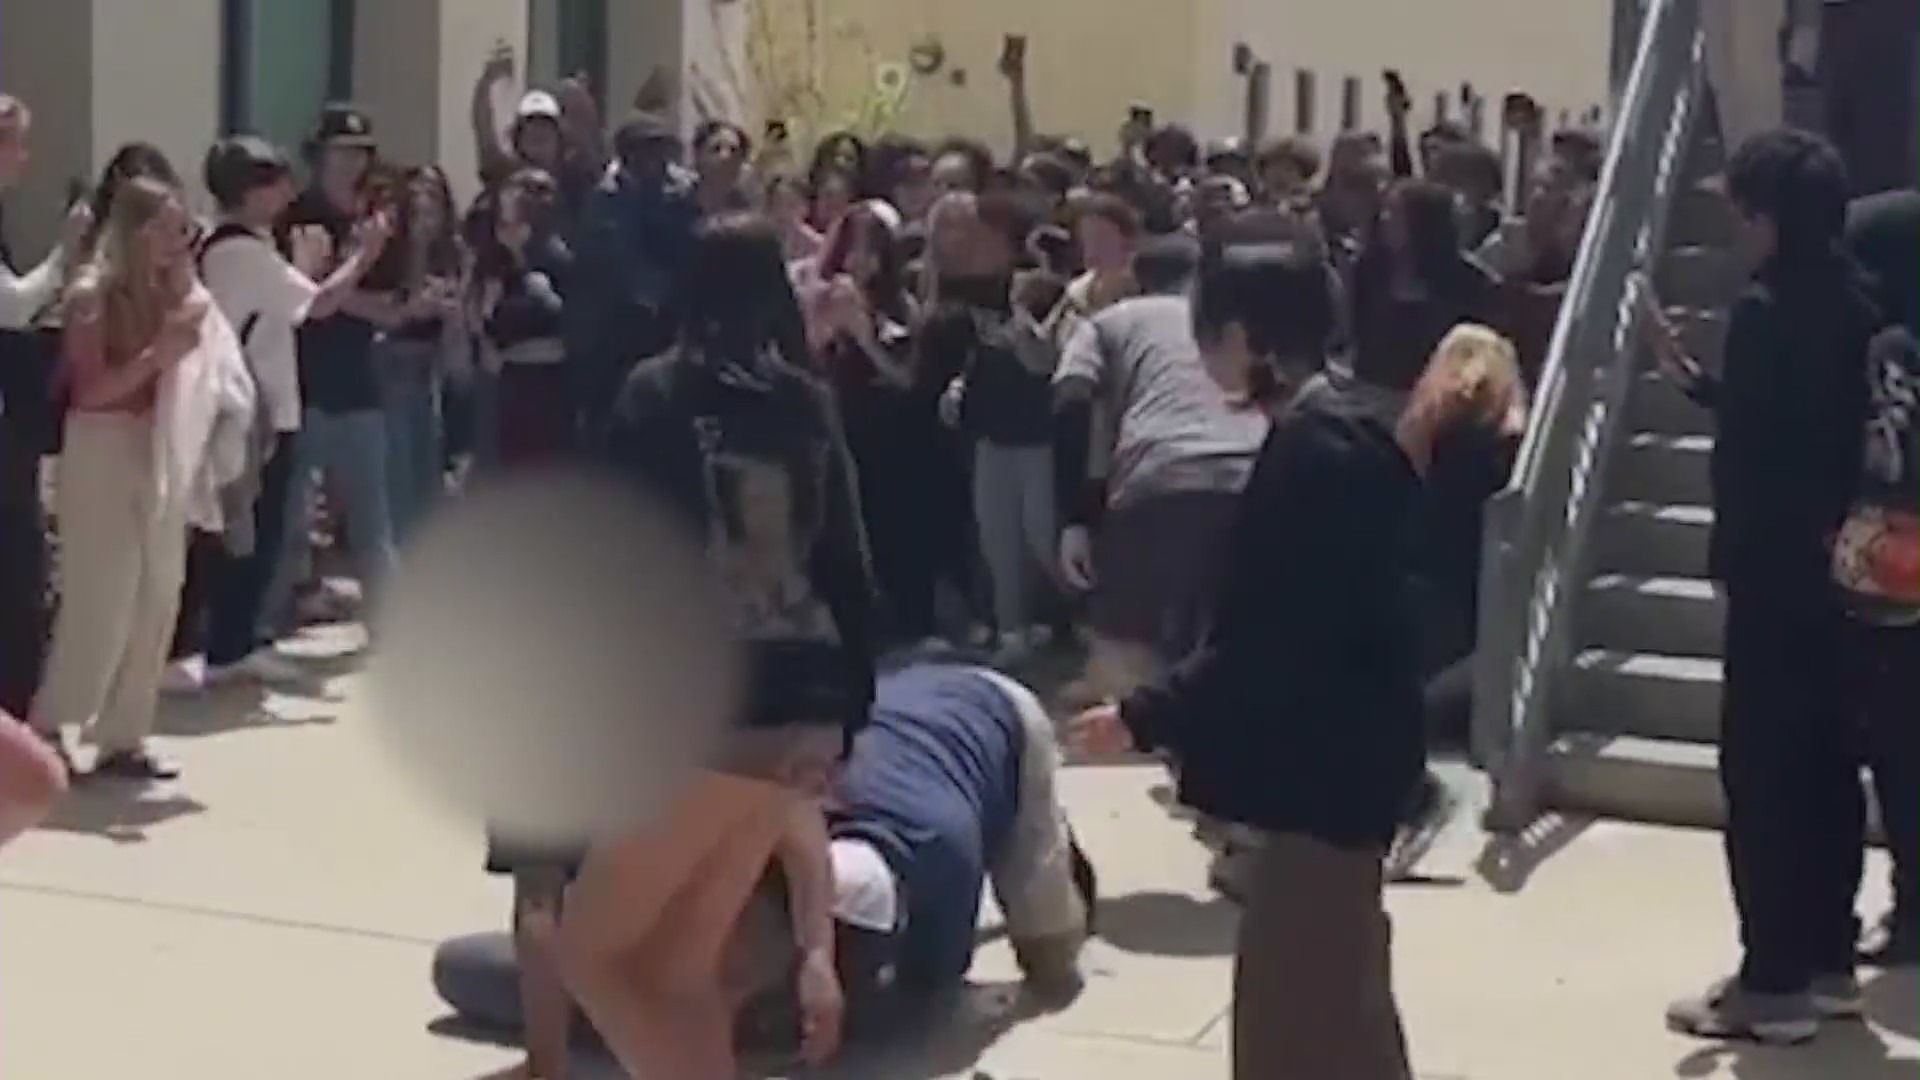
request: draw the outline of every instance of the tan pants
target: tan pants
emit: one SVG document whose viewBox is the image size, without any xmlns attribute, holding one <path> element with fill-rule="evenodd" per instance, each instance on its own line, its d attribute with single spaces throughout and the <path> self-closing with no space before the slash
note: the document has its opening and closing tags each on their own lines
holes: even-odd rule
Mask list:
<svg viewBox="0 0 1920 1080">
<path fill-rule="evenodd" d="M 151 730 L 184 575 L 187 528 L 178 514 L 165 513 L 160 503 L 151 421 L 144 417 L 102 413 L 72 413 L 65 423 L 64 447 L 56 470 L 60 594 L 45 682 L 35 704 L 33 725 L 44 732 L 92 725 L 92 741 L 104 752 L 137 749 Z"/>
<path fill-rule="evenodd" d="M 1254 861 L 1237 947 L 1233 1008 L 1233 1076 L 1238 1080 L 1412 1080 L 1404 1037 L 1392 987 L 1389 919 L 1383 905 L 1382 850 L 1337 848 L 1299 834 L 1269 834 Z"/>
</svg>

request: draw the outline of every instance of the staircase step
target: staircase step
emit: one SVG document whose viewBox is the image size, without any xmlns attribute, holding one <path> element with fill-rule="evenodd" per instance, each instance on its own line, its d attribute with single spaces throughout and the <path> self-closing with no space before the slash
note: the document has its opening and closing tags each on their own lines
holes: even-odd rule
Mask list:
<svg viewBox="0 0 1920 1080">
<path fill-rule="evenodd" d="M 1579 616 L 1581 641 L 1612 649 L 1682 656 L 1712 656 L 1720 654 L 1723 641 L 1724 603 L 1710 581 L 1697 577 L 1610 573 L 1597 576 L 1588 583 Z"/>
<path fill-rule="evenodd" d="M 1565 693 L 1560 699 L 1567 722 L 1559 726 L 1566 730 L 1710 743 L 1718 742 L 1722 671 L 1721 660 L 1710 656 L 1678 655 L 1593 647 L 1578 654 L 1570 668 Z"/>
<path fill-rule="evenodd" d="M 1674 504 L 1710 505 L 1711 501 L 1709 466 L 1714 440 L 1711 435 L 1699 434 L 1672 435 L 1655 432 L 1639 432 L 1629 438 L 1622 460 L 1616 463 L 1613 491 L 1620 498 Z"/>
<path fill-rule="evenodd" d="M 1600 571 L 1622 573 L 1701 575 L 1706 570 L 1708 538 L 1714 516 L 1710 507 L 1626 501 L 1605 508 L 1595 534 L 1594 565 Z"/>
<path fill-rule="evenodd" d="M 1719 828 L 1725 824 L 1724 802 L 1717 771 L 1716 745 L 1642 737 L 1576 733 L 1557 738 L 1548 751 L 1547 800 L 1556 809 L 1614 818 L 1688 827 Z"/>
<path fill-rule="evenodd" d="M 1646 372 L 1639 376 L 1631 389 L 1626 409 L 1626 424 L 1635 431 L 1669 434 L 1707 434 L 1714 430 L 1714 416 L 1712 412 L 1686 396 L 1673 383 L 1656 372 Z"/>
<path fill-rule="evenodd" d="M 1657 293 L 1663 303 L 1704 310 L 1716 310 L 1730 306 L 1739 294 L 1746 280 L 1747 272 L 1737 256 L 1728 248 L 1698 244 L 1687 244 L 1671 248 L 1660 262 L 1657 277 Z"/>
<path fill-rule="evenodd" d="M 1558 738 L 1547 750 L 1546 795 L 1548 806 L 1565 811 L 1660 824 L 1720 829 L 1726 824 L 1725 802 L 1718 775 L 1718 749 L 1716 745 L 1651 738 L 1575 733 Z M 1867 801 L 1867 844 L 1885 844 L 1878 804 L 1864 771 L 1860 774 Z"/>
</svg>

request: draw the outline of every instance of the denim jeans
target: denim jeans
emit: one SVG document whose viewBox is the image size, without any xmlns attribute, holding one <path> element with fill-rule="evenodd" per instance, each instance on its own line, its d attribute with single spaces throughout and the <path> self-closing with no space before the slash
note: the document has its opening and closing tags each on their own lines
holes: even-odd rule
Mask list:
<svg viewBox="0 0 1920 1080">
<path fill-rule="evenodd" d="M 387 478 L 386 418 L 379 409 L 334 413 L 307 409 L 295 445 L 295 472 L 288 485 L 286 526 L 280 556 L 262 613 L 271 626 L 288 616 L 298 575 L 308 558 L 310 510 L 316 474 L 323 474 L 344 501 L 345 525 L 364 596 L 372 597 L 394 568 L 397 559 L 390 514 Z"/>
<path fill-rule="evenodd" d="M 408 342 L 386 342 L 376 360 L 382 372 L 382 406 L 385 419 L 386 467 L 389 508 L 395 542 L 403 544 L 443 489 L 443 461 L 438 374 L 434 368 L 439 350 L 437 345 Z"/>
</svg>

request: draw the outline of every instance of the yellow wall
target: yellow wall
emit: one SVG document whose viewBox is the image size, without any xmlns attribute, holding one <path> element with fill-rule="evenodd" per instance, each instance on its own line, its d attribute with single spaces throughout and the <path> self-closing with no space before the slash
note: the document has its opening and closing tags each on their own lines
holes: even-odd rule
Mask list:
<svg viewBox="0 0 1920 1080">
<path fill-rule="evenodd" d="M 900 0 L 759 0 L 750 48 L 763 83 L 770 70 L 789 83 L 816 83 L 824 93 L 813 111 L 826 131 L 846 123 L 874 93 L 877 67 L 888 62 L 904 66 L 913 43 L 928 38 L 945 46 L 946 66 L 931 78 L 912 77 L 894 128 L 931 138 L 957 132 L 982 138 L 1003 154 L 1011 144 L 1011 122 L 1006 84 L 996 70 L 1004 33 L 1028 35 L 1030 90 L 1039 131 L 1076 134 L 1107 150 L 1131 100 L 1151 101 L 1164 116 L 1182 116 L 1190 109 L 1195 0 L 971 0 L 959 3 L 929 3 Z M 954 71 L 964 72 L 964 86 L 951 82 Z"/>
<path fill-rule="evenodd" d="M 1243 131 L 1246 83 L 1230 71 L 1232 45 L 1243 40 L 1273 67 L 1269 132 L 1293 130 L 1295 68 L 1316 73 L 1316 133 L 1338 129 L 1344 76 L 1361 77 L 1361 123 L 1381 125 L 1381 69 L 1398 67 L 1409 82 L 1420 127 L 1431 119 L 1433 93 L 1469 82 L 1487 99 L 1487 130 L 1497 131 L 1499 98 L 1511 89 L 1526 88 L 1554 113 L 1605 103 L 1611 0 L 1083 0 L 969 0 L 957 4 L 910 0 L 734 0 L 754 3 L 748 51 L 761 87 L 746 118 L 758 124 L 769 103 L 807 135 L 848 124 L 874 96 L 876 68 L 889 62 L 904 66 L 913 42 L 935 39 L 945 47 L 946 67 L 932 78 L 913 77 L 895 127 L 922 136 L 973 134 L 1003 152 L 1012 136 L 1006 89 L 995 68 L 1005 32 L 1022 32 L 1030 37 L 1030 84 L 1038 131 L 1087 137 L 1100 152 L 1108 149 L 1129 101 L 1153 103 L 1161 117 L 1189 122 L 1204 139 Z M 819 97 L 796 107 L 797 88 L 817 87 Z M 955 70 L 965 71 L 964 86 L 950 81 Z"/>
</svg>

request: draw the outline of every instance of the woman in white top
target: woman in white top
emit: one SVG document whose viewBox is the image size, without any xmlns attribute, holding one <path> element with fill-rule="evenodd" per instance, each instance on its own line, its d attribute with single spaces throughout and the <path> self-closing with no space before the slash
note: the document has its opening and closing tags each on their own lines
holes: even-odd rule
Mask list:
<svg viewBox="0 0 1920 1080">
<path fill-rule="evenodd" d="M 65 727 L 89 727 L 99 751 L 93 773 L 139 781 L 170 779 L 178 773 L 146 749 L 184 574 L 187 526 L 220 527 L 205 495 L 232 476 L 209 476 L 229 389 L 240 397 L 241 432 L 250 424 L 254 398 L 235 334 L 197 279 L 194 264 L 194 225 L 176 188 L 142 177 L 121 184 L 92 259 L 76 275 L 63 308 L 62 373 L 72 391 L 56 478 L 56 511 L 61 537 L 62 588 L 44 689 L 35 700 L 31 723 L 56 746 Z"/>
</svg>

